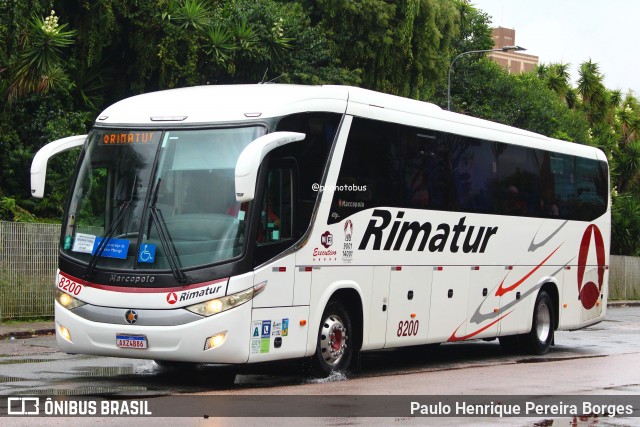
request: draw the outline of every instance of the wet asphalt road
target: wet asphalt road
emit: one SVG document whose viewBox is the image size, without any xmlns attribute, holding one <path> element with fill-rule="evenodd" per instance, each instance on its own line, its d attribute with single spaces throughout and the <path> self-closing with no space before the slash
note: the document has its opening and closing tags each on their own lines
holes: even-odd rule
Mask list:
<svg viewBox="0 0 640 427">
<path fill-rule="evenodd" d="M 243 368 L 233 385 L 215 385 L 212 380 L 218 371 L 213 365 L 184 370 L 162 369 L 152 361 L 63 354 L 56 350 L 54 336 L 0 341 L 0 396 L 88 395 L 153 397 L 180 394 L 309 394 L 454 394 L 621 394 L 640 395 L 640 307 L 610 308 L 604 322 L 579 331 L 556 333 L 556 344 L 546 356 L 503 354 L 497 341 L 489 342 L 480 341 L 367 353 L 362 356 L 360 369 L 347 377 L 339 375 L 327 380 L 309 379 L 304 373 L 304 364 L 298 361 L 266 366 Z M 609 424 L 610 420 L 588 421 L 590 425 L 638 425 L 639 418 Z M 395 422 L 415 424 L 414 418 Z M 233 419 L 224 425 L 237 425 Z"/>
</svg>

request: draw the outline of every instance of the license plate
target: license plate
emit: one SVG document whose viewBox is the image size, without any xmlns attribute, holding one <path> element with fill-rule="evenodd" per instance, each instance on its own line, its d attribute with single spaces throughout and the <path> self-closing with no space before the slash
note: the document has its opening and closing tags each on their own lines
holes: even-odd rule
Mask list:
<svg viewBox="0 0 640 427">
<path fill-rule="evenodd" d="M 116 345 L 120 348 L 143 349 L 148 349 L 147 340 L 146 335 L 132 335 L 116 334 Z"/>
</svg>

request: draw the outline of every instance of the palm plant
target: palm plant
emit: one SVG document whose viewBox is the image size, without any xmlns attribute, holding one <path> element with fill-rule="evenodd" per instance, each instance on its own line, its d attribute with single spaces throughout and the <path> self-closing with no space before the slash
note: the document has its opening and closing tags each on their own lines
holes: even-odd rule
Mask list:
<svg viewBox="0 0 640 427">
<path fill-rule="evenodd" d="M 168 11 L 162 14 L 162 18 L 170 21 L 174 21 L 176 25 L 183 29 L 187 29 L 191 28 L 197 30 L 203 30 L 210 25 L 212 18 L 212 13 L 208 6 L 204 1 L 198 0 L 183 0 L 181 1 L 175 0 L 170 3 Z"/>
<path fill-rule="evenodd" d="M 621 149 L 617 157 L 617 171 L 619 175 L 618 182 L 618 189 L 621 191 L 631 190 L 640 180 L 640 140 L 637 140 L 621 148 Z"/>
<path fill-rule="evenodd" d="M 48 18 L 33 17 L 29 23 L 21 45 L 22 50 L 14 67 L 9 90 L 9 99 L 11 100 L 18 96 L 34 92 L 45 92 L 54 88 L 64 89 L 69 87 L 69 80 L 62 66 L 64 62 L 62 55 L 62 50 L 74 43 L 73 37 L 77 33 L 73 30 L 65 31 L 67 24 L 58 25 L 58 18 L 53 10 Z"/>
<path fill-rule="evenodd" d="M 599 65 L 590 60 L 581 64 L 579 71 L 579 76 L 577 90 L 582 98 L 583 104 L 586 110 L 588 120 L 592 123 L 603 118 L 606 98 L 606 91 L 602 81 L 603 77 L 599 70 Z"/>
<path fill-rule="evenodd" d="M 234 42 L 232 34 L 225 28 L 219 25 L 209 27 L 206 31 L 206 35 L 208 46 L 207 53 L 212 56 L 218 64 L 223 64 L 228 61 L 235 50 L 238 49 L 238 45 Z"/>
<path fill-rule="evenodd" d="M 614 198 L 612 206 L 612 245 L 611 252 L 615 254 L 636 255 L 640 255 L 640 241 L 638 237 L 640 234 L 640 202 L 633 194 L 621 194 Z"/>
</svg>

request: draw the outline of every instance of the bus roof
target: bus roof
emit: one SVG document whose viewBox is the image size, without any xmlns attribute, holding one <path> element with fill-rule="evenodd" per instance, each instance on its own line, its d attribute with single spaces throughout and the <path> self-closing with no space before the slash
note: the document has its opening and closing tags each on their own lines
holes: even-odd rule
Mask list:
<svg viewBox="0 0 640 427">
<path fill-rule="evenodd" d="M 242 85 L 199 86 L 166 90 L 139 95 L 122 100 L 105 109 L 96 120 L 96 124 L 107 126 L 183 126 L 219 123 L 229 123 L 278 117 L 295 113 L 315 111 L 345 113 L 387 121 L 395 121 L 473 137 L 523 145 L 606 160 L 605 155 L 599 150 L 588 146 L 556 140 L 540 134 L 461 114 L 445 111 L 433 104 L 355 87 L 331 85 L 317 86 L 278 84 L 246 84 Z"/>
</svg>

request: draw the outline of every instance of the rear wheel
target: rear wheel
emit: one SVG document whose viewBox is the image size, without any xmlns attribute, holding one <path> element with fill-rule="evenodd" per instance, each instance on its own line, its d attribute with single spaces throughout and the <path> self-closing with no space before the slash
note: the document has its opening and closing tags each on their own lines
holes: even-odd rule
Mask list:
<svg viewBox="0 0 640 427">
<path fill-rule="evenodd" d="M 323 314 L 318 333 L 316 351 L 312 361 L 314 374 L 318 376 L 325 377 L 334 372 L 346 370 L 350 363 L 354 353 L 354 346 L 353 333 L 351 321 L 349 314 L 341 303 L 332 300 L 326 307 Z"/>
<path fill-rule="evenodd" d="M 531 353 L 540 355 L 547 353 L 553 341 L 554 335 L 554 313 L 552 299 L 546 291 L 541 291 L 538 295 L 536 299 L 533 315 L 532 328 L 530 332 L 523 336 L 526 349 Z"/>
</svg>

